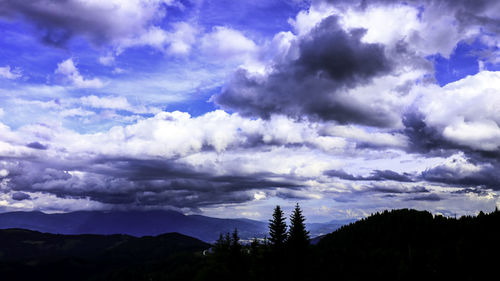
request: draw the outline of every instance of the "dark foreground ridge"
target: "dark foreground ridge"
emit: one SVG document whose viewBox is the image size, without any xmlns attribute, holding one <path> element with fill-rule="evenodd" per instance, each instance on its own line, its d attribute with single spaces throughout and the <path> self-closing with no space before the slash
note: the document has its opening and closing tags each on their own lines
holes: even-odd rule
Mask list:
<svg viewBox="0 0 500 281">
<path fill-rule="evenodd" d="M 308 233 L 300 234 L 300 227 L 295 227 L 283 243 L 273 243 L 268 240 L 256 240 L 247 245 L 240 242 L 238 231 L 223 236 L 212 246 L 196 239 L 175 233 L 138 238 L 126 235 L 56 235 L 18 229 L 0 230 L 0 275 L 4 280 L 226 280 L 486 280 L 490 276 L 495 276 L 499 262 L 500 212 L 496 211 L 489 214 L 481 213 L 475 217 L 450 218 L 435 216 L 428 212 L 404 209 L 383 212 L 343 227 L 323 237 L 316 245 L 308 245 L 298 239 Z M 283 227 L 274 223 L 274 233 Z M 295 226 L 300 225 L 300 218 Z"/>
<path fill-rule="evenodd" d="M 193 277 L 196 270 L 196 266 L 201 263 L 200 259 L 204 250 L 211 246 L 197 239 L 176 233 L 163 234 L 155 237 L 147 236 L 139 238 L 126 235 L 62 235 L 43 233 L 20 229 L 0 230 L 0 275 L 2 280 L 14 281 L 19 280 L 145 280 L 186 280 Z M 189 265 L 192 269 L 185 268 Z"/>
</svg>

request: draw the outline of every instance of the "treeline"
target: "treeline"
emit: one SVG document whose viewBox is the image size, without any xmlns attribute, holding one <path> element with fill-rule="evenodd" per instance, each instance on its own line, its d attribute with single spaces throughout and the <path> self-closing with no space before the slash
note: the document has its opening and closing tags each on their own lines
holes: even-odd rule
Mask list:
<svg viewBox="0 0 500 281">
<path fill-rule="evenodd" d="M 466 216 L 458 219 L 434 215 L 428 212 L 404 209 L 380 212 L 346 226 L 325 236 L 315 245 L 310 245 L 310 237 L 305 227 L 305 219 L 298 204 L 290 217 L 290 225 L 286 224 L 285 216 L 280 207 L 276 207 L 269 223 L 269 236 L 265 239 L 255 239 L 250 243 L 240 241 L 238 230 L 222 235 L 213 246 L 193 238 L 174 233 L 155 236 L 135 237 L 124 235 L 59 235 L 16 229 L 0 230 L 0 275 L 2 279 L 11 281 L 40 280 L 150 281 L 167 280 L 171 281 L 246 280 L 356 281 L 377 280 L 486 280 L 498 275 L 500 247 L 500 212 L 496 210 L 488 214 L 481 212 L 476 216 Z"/>
<path fill-rule="evenodd" d="M 195 280 L 425 280 L 484 280 L 489 276 L 496 276 L 500 252 L 500 212 L 496 210 L 488 215 L 480 211 L 479 216 L 466 216 L 456 219 L 432 214 L 428 212 L 405 209 L 381 212 L 344 227 L 322 238 L 318 245 L 310 245 L 308 233 L 304 226 L 304 218 L 298 204 L 290 219 L 290 227 L 286 226 L 283 212 L 277 206 L 269 225 L 269 239 L 256 240 L 246 246 L 239 242 L 237 229 L 231 234 L 222 235 L 206 258 Z"/>
<path fill-rule="evenodd" d="M 315 253 L 317 261 L 311 271 L 312 280 L 334 280 L 327 277 L 335 275 L 335 280 L 486 280 L 497 274 L 497 269 L 500 262 L 500 213 L 498 209 L 488 214 L 481 212 L 476 216 L 464 216 L 458 219 L 438 215 L 434 216 L 430 212 L 404 209 L 378 213 L 355 223 L 344 227 L 326 236 L 318 243 Z"/>
<path fill-rule="evenodd" d="M 305 226 L 305 219 L 298 203 L 290 217 L 290 226 L 287 226 L 285 216 L 279 205 L 275 207 L 272 219 L 269 223 L 269 237 L 261 240 L 255 239 L 249 244 L 241 244 L 237 229 L 232 233 L 221 234 L 207 258 L 206 264 L 199 273 L 197 280 L 307 280 L 307 265 L 311 257 L 310 238 Z"/>
</svg>

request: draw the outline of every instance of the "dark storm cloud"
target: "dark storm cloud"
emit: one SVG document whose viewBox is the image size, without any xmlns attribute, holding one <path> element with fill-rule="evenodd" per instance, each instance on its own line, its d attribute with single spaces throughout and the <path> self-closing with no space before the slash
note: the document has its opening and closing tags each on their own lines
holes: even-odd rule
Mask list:
<svg viewBox="0 0 500 281">
<path fill-rule="evenodd" d="M 388 185 L 390 186 L 384 185 L 379 185 L 375 184 L 370 187 L 369 191 L 383 193 L 391 193 L 395 194 L 410 193 L 426 193 L 430 192 L 428 189 L 423 186 L 408 187 L 400 186 Z"/>
<path fill-rule="evenodd" d="M 142 11 L 138 9 L 145 9 L 149 6 L 154 9 L 162 9 L 162 6 L 154 2 L 145 2 L 140 5 L 133 16 L 129 16 L 127 22 L 119 3 L 114 3 L 114 5 L 105 5 L 105 1 L 91 4 L 76 0 L 4 0 L 0 2 L 0 17 L 6 18 L 11 20 L 19 18 L 29 21 L 37 27 L 40 36 L 45 43 L 60 46 L 64 45 L 69 39 L 76 35 L 84 36 L 96 45 L 107 43 L 134 33 L 141 29 L 145 23 L 153 18 L 147 11 Z M 116 17 L 124 17 L 122 22 Z"/>
<path fill-rule="evenodd" d="M 433 202 L 437 201 L 441 201 L 442 199 L 439 195 L 435 194 L 431 194 L 427 195 L 421 195 L 408 198 L 404 199 L 407 201 L 429 201 Z"/>
<path fill-rule="evenodd" d="M 231 82 L 224 88 L 222 92 L 214 97 L 214 101 L 224 108 L 234 110 L 246 116 L 256 116 L 268 118 L 275 113 L 279 113 L 298 118 L 306 116 L 312 119 L 335 120 L 341 123 L 353 123 L 377 126 L 389 126 L 395 123 L 397 118 L 380 108 L 367 106 L 346 95 L 338 94 L 342 91 L 371 82 L 372 78 L 389 72 L 392 64 L 386 56 L 382 45 L 376 44 L 366 44 L 359 41 L 366 31 L 359 29 L 346 32 L 339 25 L 338 20 L 335 16 L 330 16 L 322 21 L 309 35 L 299 40 L 293 48 L 297 48 L 298 58 L 275 65 L 273 72 L 263 79 L 252 77 L 246 70 L 241 70 L 235 73 Z"/>
<path fill-rule="evenodd" d="M 442 165 L 436 167 L 422 172 L 421 178 L 426 181 L 446 184 L 455 186 L 474 187 L 483 187 L 490 188 L 494 190 L 500 190 L 500 174 L 498 173 L 500 166 L 497 162 L 493 165 L 489 164 L 481 165 L 478 170 L 470 171 L 465 171 L 459 168 Z"/>
<path fill-rule="evenodd" d="M 402 119 L 404 127 L 402 133 L 407 136 L 410 144 L 408 147 L 409 152 L 416 152 L 431 155 L 451 155 L 453 150 L 461 149 L 462 147 L 452 143 L 443 138 L 442 133 L 435 128 L 426 124 L 424 115 L 415 110 L 411 110 L 404 114 Z"/>
<path fill-rule="evenodd" d="M 463 188 L 465 189 L 461 189 L 456 191 L 451 192 L 454 194 L 467 194 L 471 193 L 479 195 L 483 195 L 486 194 L 485 190 L 478 188 Z"/>
<path fill-rule="evenodd" d="M 390 180 L 388 181 L 407 182 L 413 182 L 413 180 L 409 174 L 400 174 L 396 172 L 389 170 L 376 170 L 371 173 L 371 175 L 365 177 L 363 176 L 356 176 L 347 173 L 341 170 L 329 170 L 324 172 L 325 175 L 351 181 L 383 181 Z"/>
<path fill-rule="evenodd" d="M 30 148 L 41 150 L 46 150 L 48 147 L 47 146 L 42 144 L 38 142 L 33 142 L 26 145 L 26 146 Z"/>
<path fill-rule="evenodd" d="M 54 195 L 61 198 L 87 198 L 98 202 L 118 205 L 133 206 L 170 206 L 195 210 L 201 207 L 211 205 L 246 202 L 254 199 L 252 190 L 261 189 L 273 190 L 279 188 L 300 189 L 299 185 L 270 173 L 256 173 L 248 175 L 215 176 L 211 174 L 195 171 L 192 167 L 178 163 L 172 160 L 144 160 L 121 158 L 101 158 L 93 161 L 74 163 L 62 161 L 45 162 L 27 161 L 19 161 L 9 167 L 7 190 L 19 192 L 40 192 Z M 81 173 L 68 172 L 73 170 Z"/>
<path fill-rule="evenodd" d="M 22 192 L 16 192 L 12 194 L 12 199 L 18 201 L 26 200 L 31 198 L 30 195 Z"/>
<path fill-rule="evenodd" d="M 97 13 L 100 11 L 82 10 L 83 5 L 79 5 L 76 1 L 66 0 L 53 1 L 43 0 L 5 0 L 0 2 L 0 14 L 12 18 L 21 16 L 35 24 L 38 28 L 43 41 L 50 44 L 59 45 L 65 44 L 67 40 L 75 34 L 84 34 L 90 36 L 91 40 L 95 42 L 102 42 L 111 36 L 109 28 L 101 19 L 107 16 L 105 12 Z M 91 20 L 92 17 L 86 13 L 92 13 L 95 20 Z"/>
<path fill-rule="evenodd" d="M 311 198 L 306 196 L 305 195 L 305 194 L 295 190 L 289 189 L 281 189 L 276 192 L 275 196 L 279 198 L 285 199 L 302 200 L 307 200 Z"/>
</svg>

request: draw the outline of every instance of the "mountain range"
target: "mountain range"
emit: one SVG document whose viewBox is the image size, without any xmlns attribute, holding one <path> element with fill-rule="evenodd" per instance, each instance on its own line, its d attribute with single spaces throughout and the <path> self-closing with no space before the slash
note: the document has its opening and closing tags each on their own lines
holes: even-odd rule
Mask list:
<svg viewBox="0 0 500 281">
<path fill-rule="evenodd" d="M 255 237 L 264 238 L 268 231 L 268 222 L 246 219 L 226 219 L 216 218 L 199 215 L 185 215 L 178 212 L 166 210 L 151 210 L 149 211 L 81 211 L 65 213 L 49 214 L 36 211 L 30 212 L 10 212 L 0 214 L 0 229 L 19 228 L 49 233 L 74 235 L 79 234 L 100 234 L 104 235 L 117 234 L 124 234 L 138 237 L 159 235 L 165 233 L 176 232 L 199 239 L 206 242 L 214 242 L 220 235 L 237 229 L 240 237 L 244 240 L 249 240 Z M 314 223 L 306 224 L 312 238 L 329 233 L 355 220 L 335 220 L 327 223 Z"/>
</svg>

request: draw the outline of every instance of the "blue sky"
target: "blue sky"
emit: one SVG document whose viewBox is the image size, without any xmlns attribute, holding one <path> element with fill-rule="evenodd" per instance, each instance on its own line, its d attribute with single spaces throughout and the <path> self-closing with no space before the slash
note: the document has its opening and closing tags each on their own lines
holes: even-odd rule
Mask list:
<svg viewBox="0 0 500 281">
<path fill-rule="evenodd" d="M 37 210 L 48 212 L 99 209 L 170 209 L 221 217 L 243 217 L 266 220 L 276 203 L 288 210 L 298 201 L 311 221 L 359 217 L 384 209 L 410 207 L 445 214 L 472 214 L 498 207 L 500 126 L 499 4 L 495 1 L 412 0 L 408 1 L 386 0 L 362 1 L 324 0 L 307 1 L 293 0 L 242 1 L 174 0 L 51 1 L 47 0 L 7 1 L 0 2 L 0 211 Z"/>
</svg>

